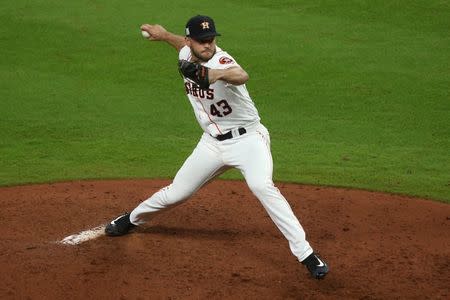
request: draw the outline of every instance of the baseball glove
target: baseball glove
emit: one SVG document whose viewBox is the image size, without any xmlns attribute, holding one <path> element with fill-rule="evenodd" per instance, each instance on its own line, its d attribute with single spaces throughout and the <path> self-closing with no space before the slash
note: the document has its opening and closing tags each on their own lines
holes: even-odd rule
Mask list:
<svg viewBox="0 0 450 300">
<path fill-rule="evenodd" d="M 178 64 L 178 68 L 181 75 L 192 80 L 193 81 L 198 84 L 201 89 L 208 89 L 210 84 L 209 82 L 209 78 L 208 74 L 209 72 L 209 68 L 203 66 L 197 63 L 193 63 L 186 60 L 179 60 Z"/>
</svg>

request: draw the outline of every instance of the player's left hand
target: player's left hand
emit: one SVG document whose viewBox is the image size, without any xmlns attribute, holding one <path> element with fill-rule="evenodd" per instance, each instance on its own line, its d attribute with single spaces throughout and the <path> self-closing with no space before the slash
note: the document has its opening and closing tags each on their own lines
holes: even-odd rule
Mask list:
<svg viewBox="0 0 450 300">
<path fill-rule="evenodd" d="M 196 83 L 198 84 L 201 89 L 208 89 L 210 84 L 209 79 L 209 68 L 208 68 L 197 63 L 190 62 L 186 60 L 179 60 L 178 64 L 178 68 L 180 73 L 183 76 L 190 79 Z"/>
</svg>

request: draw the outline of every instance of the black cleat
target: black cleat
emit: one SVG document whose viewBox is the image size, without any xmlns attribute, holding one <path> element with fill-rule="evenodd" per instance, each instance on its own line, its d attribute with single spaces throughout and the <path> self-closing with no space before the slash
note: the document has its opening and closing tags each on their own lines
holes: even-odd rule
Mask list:
<svg viewBox="0 0 450 300">
<path fill-rule="evenodd" d="M 126 213 L 122 215 L 121 215 L 112 221 L 111 222 L 111 223 L 106 226 L 105 230 L 105 234 L 109 236 L 119 236 L 127 234 L 132 228 L 136 227 L 136 225 L 132 224 L 130 220 L 130 213 Z"/>
<path fill-rule="evenodd" d="M 302 261 L 302 264 L 305 265 L 313 277 L 317 279 L 323 279 L 329 271 L 328 265 L 315 253 L 310 254 L 305 260 Z"/>
</svg>

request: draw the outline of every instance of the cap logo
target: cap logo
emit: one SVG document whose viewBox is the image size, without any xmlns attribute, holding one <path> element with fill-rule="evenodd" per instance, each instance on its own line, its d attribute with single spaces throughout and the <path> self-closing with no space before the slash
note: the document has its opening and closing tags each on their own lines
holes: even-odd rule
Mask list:
<svg viewBox="0 0 450 300">
<path fill-rule="evenodd" d="M 205 21 L 200 24 L 201 25 L 203 30 L 210 29 L 209 24 L 209 22 Z"/>
</svg>

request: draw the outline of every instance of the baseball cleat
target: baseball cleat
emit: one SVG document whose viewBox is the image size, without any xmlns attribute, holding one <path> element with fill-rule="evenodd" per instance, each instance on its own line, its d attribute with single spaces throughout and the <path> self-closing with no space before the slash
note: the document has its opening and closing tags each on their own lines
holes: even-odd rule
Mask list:
<svg viewBox="0 0 450 300">
<path fill-rule="evenodd" d="M 105 234 L 109 236 L 119 236 L 127 234 L 132 228 L 136 227 L 136 225 L 132 224 L 130 220 L 130 213 L 126 213 L 121 215 L 112 221 L 105 228 Z"/>
<path fill-rule="evenodd" d="M 319 257 L 316 253 L 313 253 L 310 255 L 304 260 L 301 263 L 306 266 L 308 270 L 313 277 L 317 279 L 323 279 L 329 271 L 328 265 L 326 264 L 324 260 Z"/>
</svg>

